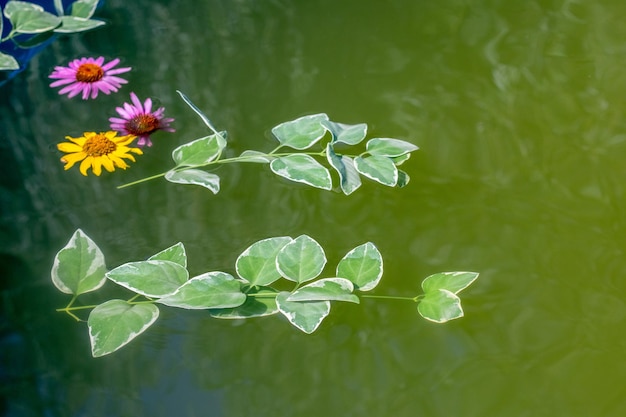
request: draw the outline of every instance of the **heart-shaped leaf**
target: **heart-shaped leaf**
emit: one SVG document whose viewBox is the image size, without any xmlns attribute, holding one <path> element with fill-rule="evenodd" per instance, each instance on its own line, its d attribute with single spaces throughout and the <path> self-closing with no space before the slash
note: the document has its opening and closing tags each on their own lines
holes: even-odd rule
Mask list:
<svg viewBox="0 0 626 417">
<path fill-rule="evenodd" d="M 278 253 L 276 260 L 278 270 L 283 277 L 289 280 L 299 283 L 305 282 L 315 278 L 321 273 L 327 261 L 325 254 L 321 246 L 313 239 L 306 235 L 301 235 L 284 246 Z"/>
<path fill-rule="evenodd" d="M 324 136 L 326 130 L 321 122 L 329 119 L 326 114 L 316 114 L 299 118 L 295 120 L 283 123 L 274 127 L 272 130 L 273 135 L 278 139 L 282 146 L 286 146 L 300 150 L 306 149 L 312 146 Z"/>
<path fill-rule="evenodd" d="M 362 124 L 350 125 L 334 122 L 327 120 L 322 120 L 321 124 L 331 132 L 333 138 L 332 142 L 338 142 L 350 145 L 355 145 L 361 142 L 365 137 L 367 133 L 367 124 L 363 123 Z"/>
<path fill-rule="evenodd" d="M 89 316 L 88 323 L 92 354 L 95 357 L 103 356 L 113 352 L 121 348 L 143 332 L 156 321 L 159 315 L 159 308 L 153 304 L 137 304 L 133 305 L 123 300 L 110 300 L 99 305 L 92 310 Z"/>
<path fill-rule="evenodd" d="M 150 257 L 148 260 L 162 260 L 174 262 L 180 265 L 185 268 L 187 267 L 187 259 L 186 252 L 184 246 L 180 241 L 178 243 Z"/>
<path fill-rule="evenodd" d="M 166 173 L 165 178 L 166 180 L 175 183 L 195 185 L 199 185 L 208 189 L 216 195 L 220 189 L 220 177 L 216 175 L 202 170 L 194 169 L 185 169 L 187 170 L 177 171 L 171 170 Z"/>
<path fill-rule="evenodd" d="M 422 288 L 425 293 L 435 292 L 441 289 L 449 291 L 455 294 L 457 294 L 472 283 L 478 278 L 479 274 L 475 272 L 464 272 L 458 271 L 456 272 L 444 272 L 431 275 L 424 279 L 422 283 Z"/>
<path fill-rule="evenodd" d="M 209 136 L 203 137 L 182 145 L 176 148 L 172 152 L 172 157 L 177 166 L 177 167 L 188 166 L 200 166 L 208 164 L 219 156 L 226 145 L 226 141 L 223 139 L 223 135 L 218 135 L 214 134 Z"/>
<path fill-rule="evenodd" d="M 294 302 L 286 300 L 290 296 L 290 292 L 280 292 L 275 299 L 279 310 L 289 321 L 293 325 L 307 334 L 314 332 L 319 326 L 324 318 L 330 313 L 330 302 L 326 301 L 314 302 Z"/>
<path fill-rule="evenodd" d="M 354 283 L 360 291 L 367 291 L 371 290 L 377 286 L 383 274 L 383 261 L 382 256 L 374 244 L 370 242 L 368 242 L 353 249 L 347 253 L 337 265 L 337 276 L 345 278 Z"/>
<path fill-rule="evenodd" d="M 368 178 L 387 186 L 396 186 L 398 179 L 398 171 L 394 163 L 390 158 L 383 156 L 370 156 L 366 157 L 357 157 L 354 161 L 357 171 Z"/>
<path fill-rule="evenodd" d="M 396 139 L 384 138 L 375 138 L 368 141 L 366 145 L 367 151 L 372 155 L 392 157 L 397 157 L 409 153 L 418 149 L 416 145 L 406 141 Z"/>
<path fill-rule="evenodd" d="M 361 186 L 361 180 L 359 174 L 354 165 L 352 158 L 345 156 L 336 154 L 333 149 L 330 143 L 328 143 L 326 152 L 327 158 L 330 165 L 338 172 L 340 180 L 340 186 L 344 194 L 349 195 Z"/>
<path fill-rule="evenodd" d="M 53 283 L 61 292 L 69 294 L 78 295 L 95 290 L 101 287 L 106 281 L 105 277 L 106 269 L 104 255 L 98 247 L 81 229 L 77 229 L 72 236 L 66 246 L 57 253 L 54 260 L 51 275 Z"/>
<path fill-rule="evenodd" d="M 325 278 L 313 282 L 302 287 L 293 292 L 287 299 L 287 301 L 344 301 L 359 304 L 360 300 L 356 295 L 352 294 L 354 287 L 352 282 L 343 278 Z"/>
<path fill-rule="evenodd" d="M 278 313 L 278 308 L 276 304 L 276 295 L 278 291 L 270 287 L 264 286 L 257 286 L 259 287 L 250 288 L 246 290 L 247 297 L 245 302 L 241 305 L 237 307 L 224 309 L 212 309 L 208 311 L 212 317 L 223 319 L 241 319 L 266 316 Z"/>
<path fill-rule="evenodd" d="M 309 155 L 299 154 L 293 154 L 275 159 L 271 162 L 270 167 L 274 173 L 289 180 L 309 185 L 318 188 L 329 190 L 332 188 L 332 179 L 329 171 Z"/>
<path fill-rule="evenodd" d="M 417 307 L 419 314 L 426 319 L 438 323 L 442 323 L 462 317 L 464 314 L 461 305 L 461 301 L 459 297 L 450 291 L 444 289 L 440 289 L 433 292 L 429 292 L 422 298 Z"/>
<path fill-rule="evenodd" d="M 188 278 L 188 272 L 186 268 L 175 262 L 160 260 L 147 260 L 149 261 L 132 262 L 121 265 L 106 274 L 107 278 L 114 282 L 139 294 L 149 297 L 159 298 L 170 294 L 177 290 Z"/>
<path fill-rule="evenodd" d="M 247 248 L 236 260 L 236 270 L 238 275 L 244 280 L 252 285 L 269 285 L 281 277 L 276 265 L 276 258 L 279 251 L 288 243 L 292 241 L 292 237 L 273 237 L 256 242 Z"/>
<path fill-rule="evenodd" d="M 242 305 L 246 299 L 246 295 L 241 292 L 241 284 L 229 274 L 217 271 L 215 272 L 210 272 L 194 277 L 187 281 L 172 294 L 162 298 L 157 302 L 173 307 L 189 309 L 228 308 L 236 307 Z"/>
</svg>

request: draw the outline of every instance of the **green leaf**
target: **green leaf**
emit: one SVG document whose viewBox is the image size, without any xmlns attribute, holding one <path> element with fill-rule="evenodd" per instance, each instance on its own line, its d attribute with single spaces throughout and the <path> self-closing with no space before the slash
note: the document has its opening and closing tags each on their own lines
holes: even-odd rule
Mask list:
<svg viewBox="0 0 626 417">
<path fill-rule="evenodd" d="M 15 70 L 19 69 L 19 63 L 15 59 L 13 56 L 0 52 L 0 71 L 6 71 Z"/>
<path fill-rule="evenodd" d="M 283 146 L 288 146 L 295 149 L 301 150 L 309 148 L 321 139 L 325 134 L 326 130 L 321 123 L 329 118 L 326 114 L 316 114 L 302 117 L 292 121 L 286 122 L 276 126 L 272 130 L 273 134 Z"/>
<path fill-rule="evenodd" d="M 398 170 L 398 180 L 395 187 L 402 188 L 404 187 L 409 183 L 410 179 L 409 175 L 405 172 L 401 170 Z"/>
<path fill-rule="evenodd" d="M 72 16 L 61 16 L 61 26 L 53 30 L 56 33 L 74 33 L 81 32 L 89 30 L 105 25 L 105 22 L 100 20 L 84 18 Z"/>
<path fill-rule="evenodd" d="M 185 94 L 178 90 L 176 90 L 181 97 L 190 108 L 195 112 L 209 128 L 213 133 L 219 137 L 225 142 L 226 138 L 222 134 L 216 130 L 214 126 L 207 116 L 191 101 Z"/>
<path fill-rule="evenodd" d="M 382 156 L 369 156 L 367 157 L 357 157 L 354 161 L 356 170 L 363 175 L 375 181 L 388 186 L 396 186 L 398 179 L 398 171 L 394 163 L 390 158 Z"/>
<path fill-rule="evenodd" d="M 156 321 L 159 315 L 159 308 L 153 304 L 137 304 L 133 305 L 123 300 L 110 300 L 99 305 L 92 310 L 88 319 L 88 323 L 91 347 L 93 357 L 100 357 L 111 353 L 121 348 L 143 332 Z"/>
<path fill-rule="evenodd" d="M 27 10 L 32 10 L 42 12 L 45 10 L 42 6 L 29 2 L 12 0 L 12 1 L 7 2 L 3 12 L 5 16 L 10 20 L 15 12 Z"/>
<path fill-rule="evenodd" d="M 32 9 L 24 9 L 20 10 L 16 10 L 10 14 L 10 20 L 13 26 L 13 32 L 25 34 L 35 34 L 53 30 L 61 24 L 61 18 L 52 14 L 40 10 Z"/>
<path fill-rule="evenodd" d="M 281 276 L 276 265 L 276 258 L 278 253 L 285 245 L 293 240 L 291 237 L 273 237 L 256 242 L 247 248 L 236 260 L 236 270 L 238 275 L 245 281 L 253 285 L 268 285 L 278 280 Z"/>
<path fill-rule="evenodd" d="M 306 235 L 301 235 L 284 246 L 278 253 L 276 261 L 278 270 L 284 278 L 299 283 L 305 282 L 315 278 L 321 273 L 327 261 L 325 254 L 321 246 L 313 239 Z"/>
<path fill-rule="evenodd" d="M 184 268 L 188 267 L 187 266 L 187 259 L 186 252 L 184 246 L 180 241 L 178 243 L 150 257 L 148 260 L 161 260 L 174 262 L 180 265 Z"/>
<path fill-rule="evenodd" d="M 219 156 L 226 145 L 226 142 L 221 135 L 212 135 L 197 139 L 186 144 L 180 146 L 173 150 L 172 157 L 178 167 L 185 166 L 200 166 L 205 165 L 219 157 Z"/>
<path fill-rule="evenodd" d="M 367 124 L 364 123 L 360 124 L 350 125 L 333 122 L 328 120 L 324 120 L 320 123 L 331 132 L 333 138 L 332 142 L 338 142 L 350 145 L 355 145 L 361 142 L 365 137 L 367 133 Z"/>
<path fill-rule="evenodd" d="M 271 162 L 270 167 L 273 172 L 278 175 L 292 181 L 306 184 L 318 188 L 329 190 L 332 188 L 332 179 L 328 170 L 309 155 L 297 154 L 292 154 L 287 156 L 275 159 Z"/>
<path fill-rule="evenodd" d="M 458 271 L 456 272 L 444 272 L 431 275 L 424 279 L 422 283 L 422 288 L 425 293 L 435 292 L 441 289 L 444 289 L 453 293 L 457 294 L 468 286 L 478 278 L 479 274 L 475 272 L 464 272 Z"/>
<path fill-rule="evenodd" d="M 260 317 L 272 315 L 278 313 L 278 309 L 275 295 L 279 292 L 271 287 L 264 286 L 260 286 L 248 289 L 246 293 L 248 296 L 243 304 L 235 308 L 223 309 L 212 309 L 208 311 L 212 317 L 223 319 L 243 319 L 255 317 Z M 253 296 L 260 293 L 268 296 Z"/>
<path fill-rule="evenodd" d="M 360 302 L 359 297 L 353 294 L 354 287 L 352 282 L 343 278 L 325 278 L 313 282 L 302 287 L 292 293 L 287 299 L 287 301 L 344 301 L 359 304 Z"/>
<path fill-rule="evenodd" d="M 340 180 L 340 186 L 344 194 L 349 195 L 361 186 L 361 179 L 354 165 L 354 161 L 349 157 L 335 154 L 335 153 L 330 143 L 328 143 L 326 153 L 327 159 L 330 165 L 338 172 Z"/>
<path fill-rule="evenodd" d="M 464 314 L 461 305 L 461 301 L 457 295 L 445 289 L 440 289 L 433 292 L 427 293 L 423 299 L 422 298 L 417 307 L 419 314 L 426 319 L 438 323 L 442 323 L 462 317 Z"/>
<path fill-rule="evenodd" d="M 322 321 L 330 313 L 330 302 L 326 301 L 312 302 L 294 302 L 286 300 L 290 296 L 290 292 L 280 292 L 276 298 L 276 303 L 280 312 L 289 320 L 289 322 L 299 329 L 308 334 L 312 333 L 318 328 Z"/>
<path fill-rule="evenodd" d="M 228 308 L 236 307 L 242 305 L 246 299 L 246 295 L 241 292 L 241 284 L 229 274 L 222 272 L 216 271 L 202 274 L 193 278 L 186 282 L 172 294 L 162 298 L 157 302 L 173 307 L 189 309 Z"/>
<path fill-rule="evenodd" d="M 149 261 L 130 262 L 117 267 L 106 274 L 107 278 L 114 282 L 139 294 L 149 297 L 159 298 L 174 293 L 188 278 L 188 271 L 184 267 L 177 263 L 169 261 L 159 260 L 147 260 Z"/>
<path fill-rule="evenodd" d="M 251 150 L 246 150 L 241 153 L 240 157 L 242 162 L 249 162 L 264 163 L 268 163 L 277 158 L 259 151 Z"/>
<path fill-rule="evenodd" d="M 175 183 L 193 185 L 198 185 L 207 188 L 216 195 L 220 189 L 220 176 L 202 170 L 194 169 L 186 169 L 181 171 L 177 171 L 171 170 L 166 173 L 165 178 L 168 181 Z"/>
<path fill-rule="evenodd" d="M 368 141 L 366 147 L 367 151 L 372 155 L 381 156 L 394 157 L 401 156 L 407 153 L 409 153 L 418 149 L 416 145 L 406 141 L 396 139 L 384 138 L 375 138 Z"/>
<path fill-rule="evenodd" d="M 70 12 L 71 16 L 87 19 L 91 18 L 95 12 L 99 0 L 76 0 L 71 6 Z"/>
<path fill-rule="evenodd" d="M 367 291 L 371 290 L 377 286 L 383 274 L 383 260 L 381 254 L 373 243 L 368 242 L 349 251 L 341 260 L 338 264 L 336 273 L 338 277 L 346 278 L 355 284 L 360 291 Z"/>
<path fill-rule="evenodd" d="M 406 153 L 406 154 L 399 156 L 389 158 L 394 162 L 394 163 L 396 166 L 400 166 L 401 165 L 405 162 L 410 159 L 411 155 L 411 153 Z"/>
<path fill-rule="evenodd" d="M 105 283 L 105 277 L 106 269 L 104 255 L 98 247 L 81 229 L 77 229 L 72 236 L 66 246 L 57 253 L 54 260 L 51 272 L 51 276 L 53 283 L 61 292 L 69 294 L 78 295 L 98 289 Z"/>
</svg>

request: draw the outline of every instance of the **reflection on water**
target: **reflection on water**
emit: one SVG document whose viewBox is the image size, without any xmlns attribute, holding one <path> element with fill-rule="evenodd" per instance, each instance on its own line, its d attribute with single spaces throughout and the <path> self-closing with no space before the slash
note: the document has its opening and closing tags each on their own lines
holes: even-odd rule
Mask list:
<svg viewBox="0 0 626 417">
<path fill-rule="evenodd" d="M 110 23 L 99 31 L 59 40 L 33 60 L 29 68 L 4 88 L 0 97 L 2 309 L 0 313 L 0 377 L 5 415 L 113 416 L 140 415 L 314 415 L 621 416 L 626 412 L 623 384 L 624 317 L 626 224 L 624 107 L 626 50 L 625 5 L 618 1 L 532 1 L 516 4 L 506 1 L 395 1 L 382 7 L 373 2 L 192 2 L 124 2 L 109 0 L 100 14 Z M 79 226 L 103 248 L 109 268 L 131 260 L 141 260 L 181 240 L 186 245 L 192 274 L 218 269 L 233 273 L 236 256 L 252 242 L 269 236 L 310 234 L 328 251 L 328 275 L 346 251 L 369 239 L 377 244 L 385 259 L 385 274 L 378 293 L 416 295 L 422 277 L 443 270 L 476 270 L 482 276 L 464 295 L 465 318 L 440 327 L 422 321 L 411 304 L 366 300 L 360 305 L 338 305 L 314 335 L 303 335 L 276 316 L 247 322 L 217 321 L 200 312 L 165 310 L 156 325 L 118 353 L 95 360 L 90 357 L 86 328 L 53 311 L 68 301 L 49 284 L 51 259 Z M 221 166 L 222 191 L 215 196 L 204 190 L 157 181 L 117 191 L 116 185 L 169 169 L 171 149 L 206 133 L 203 125 L 175 93 L 181 89 L 230 135 L 228 152 L 235 156 L 246 149 L 271 150 L 275 145 L 268 132 L 274 125 L 306 114 L 325 112 L 334 120 L 346 123 L 368 122 L 370 137 L 398 137 L 421 146 L 405 166 L 412 182 L 401 191 L 367 183 L 353 195 L 312 190 L 275 178 L 264 165 Z M 107 128 L 107 119 L 131 91 L 157 99 L 175 119 L 176 134 L 157 136 L 154 145 L 131 169 L 97 178 L 63 171 L 54 145 L 66 135 Z M 134 69 L 121 93 L 89 103 L 57 96 L 45 79 L 54 66 L 82 55 L 119 57 Z M 84 302 L 99 302 L 97 293 Z"/>
</svg>

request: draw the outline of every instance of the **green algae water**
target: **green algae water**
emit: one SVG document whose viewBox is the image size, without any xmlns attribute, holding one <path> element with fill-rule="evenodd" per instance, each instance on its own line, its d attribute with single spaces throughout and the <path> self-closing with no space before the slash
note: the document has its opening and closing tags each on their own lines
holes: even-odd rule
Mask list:
<svg viewBox="0 0 626 417">
<path fill-rule="evenodd" d="M 96 14 L 108 24 L 92 32 L 58 39 L 33 59 L 26 70 L 0 90 L 0 263 L 2 270 L 0 325 L 0 411 L 7 416 L 444 416 L 622 416 L 626 414 L 626 362 L 622 359 L 626 343 L 626 163 L 626 76 L 626 4 L 620 1 L 394 1 L 385 3 L 357 1 L 108 1 Z M 240 321 L 219 321 L 200 311 L 163 310 L 158 322 L 125 348 L 105 357 L 92 359 L 85 325 L 54 311 L 68 302 L 51 284 L 50 269 L 55 254 L 78 227 L 87 232 L 106 253 L 108 268 L 149 256 L 180 241 L 187 249 L 190 273 L 217 269 L 231 273 L 237 255 L 253 242 L 271 236 L 308 234 L 322 244 L 333 266 L 348 249 L 367 241 L 375 242 L 386 264 L 379 292 L 394 295 L 415 295 L 423 278 L 438 271 L 478 271 L 481 277 L 463 293 L 464 318 L 440 326 L 422 320 L 412 303 L 374 300 L 338 305 L 313 335 L 304 335 L 279 316 Z M 116 186 L 168 170 L 173 148 L 206 134 L 206 128 L 175 92 L 180 89 L 221 129 L 227 130 L 234 156 L 247 149 L 270 151 L 277 145 L 269 132 L 274 125 L 308 114 L 326 112 L 333 121 L 369 124 L 368 135 L 404 139 L 421 147 L 403 167 L 412 180 L 400 190 L 367 183 L 352 195 L 313 189 L 280 179 L 260 164 L 242 164 L 219 167 L 222 189 L 216 196 L 204 189 L 156 180 L 122 189 Z M 65 172 L 55 145 L 66 137 L 108 128 L 108 119 L 132 91 L 165 107 L 177 132 L 154 134 L 153 145 L 128 169 L 84 178 L 75 168 Z M 134 68 L 120 92 L 89 102 L 58 95 L 47 78 L 54 68 L 80 56 L 102 56 Z M 107 295 L 116 296 L 118 290 L 107 284 Z"/>
</svg>

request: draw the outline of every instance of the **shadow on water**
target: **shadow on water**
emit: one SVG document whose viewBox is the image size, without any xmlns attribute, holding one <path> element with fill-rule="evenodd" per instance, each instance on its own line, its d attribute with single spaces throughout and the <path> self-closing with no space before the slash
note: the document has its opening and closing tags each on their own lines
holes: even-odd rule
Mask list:
<svg viewBox="0 0 626 417">
<path fill-rule="evenodd" d="M 626 53 L 623 2 L 485 1 L 393 1 L 383 7 L 371 2 L 270 2 L 111 1 L 99 13 L 109 24 L 100 30 L 56 41 L 32 61 L 28 69 L 2 88 L 0 99 L 0 256 L 2 305 L 0 311 L 0 411 L 6 416 L 170 416 L 312 415 L 370 416 L 622 416 L 626 411 L 623 355 L 626 225 L 624 102 Z M 303 335 L 278 316 L 248 321 L 218 321 L 201 312 L 163 309 L 156 325 L 114 355 L 91 359 L 86 326 L 54 311 L 69 302 L 49 281 L 52 258 L 80 226 L 104 251 L 108 268 L 147 257 L 181 240 L 186 246 L 192 275 L 213 269 L 234 273 L 234 259 L 252 242 L 269 236 L 310 234 L 328 251 L 328 275 L 346 251 L 368 240 L 376 243 L 385 259 L 385 273 L 378 292 L 394 295 L 416 295 L 422 277 L 444 270 L 476 270 L 482 275 L 462 300 L 467 317 L 440 327 L 419 319 L 412 304 L 366 300 L 360 305 L 337 305 L 315 335 Z M 175 93 L 183 90 L 222 129 L 228 130 L 230 157 L 247 149 L 270 150 L 276 145 L 269 132 L 274 125 L 307 114 L 326 112 L 334 120 L 346 123 L 368 122 L 370 137 L 398 137 L 421 146 L 405 167 L 412 180 L 405 189 L 395 190 L 368 183 L 350 197 L 287 183 L 257 164 L 220 167 L 222 190 L 217 194 L 160 180 L 117 191 L 117 185 L 169 169 L 173 148 L 207 133 Z M 109 128 L 107 120 L 131 91 L 159 102 L 175 120 L 176 134 L 159 134 L 153 147 L 127 171 L 84 178 L 75 170 L 63 171 L 55 145 L 65 136 Z M 129 82 L 118 94 L 86 102 L 59 97 L 45 79 L 53 67 L 80 56 L 120 57 L 130 67 Z M 86 303 L 120 295 L 120 289 L 108 284 L 100 294 L 85 295 Z"/>
</svg>

